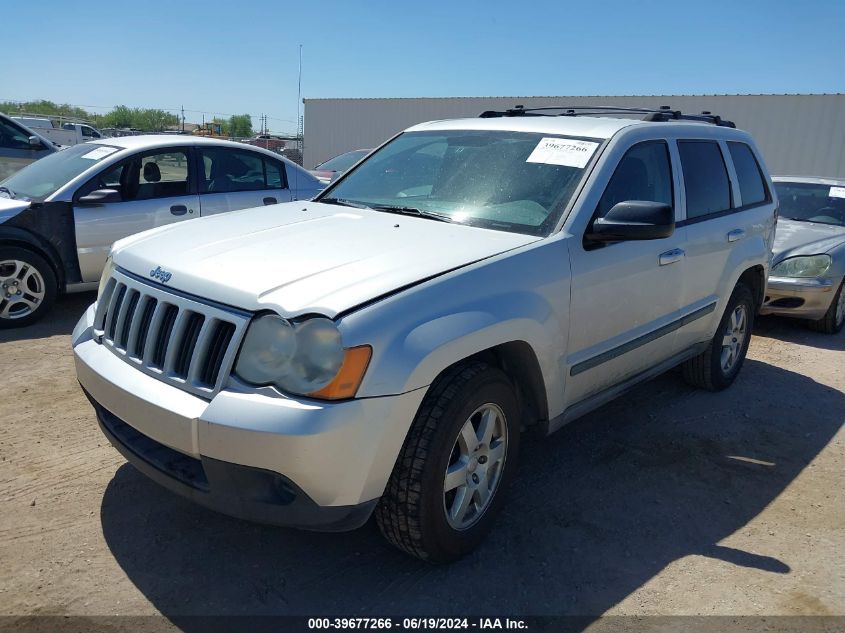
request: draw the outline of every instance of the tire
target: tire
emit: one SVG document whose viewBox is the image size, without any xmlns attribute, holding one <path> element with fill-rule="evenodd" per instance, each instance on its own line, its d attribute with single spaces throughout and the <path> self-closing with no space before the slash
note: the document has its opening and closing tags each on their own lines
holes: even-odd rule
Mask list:
<svg viewBox="0 0 845 633">
<path fill-rule="evenodd" d="M 408 434 L 384 493 L 375 511 L 376 520 L 382 533 L 389 542 L 408 554 L 430 562 L 447 562 L 460 558 L 474 549 L 486 536 L 503 504 L 508 486 L 516 470 L 521 424 L 517 395 L 511 382 L 501 370 L 481 362 L 471 362 L 451 368 L 433 384 L 423 401 Z M 468 441 L 477 441 L 484 416 L 490 427 L 498 429 L 486 445 L 482 442 L 478 451 L 471 451 Z M 447 467 L 453 472 L 450 483 L 453 487 L 447 492 Z M 489 498 L 485 503 L 482 493 L 488 490 Z M 459 502 L 468 498 L 468 505 Z M 467 435 L 475 431 L 474 438 Z"/>
<path fill-rule="evenodd" d="M 845 323 L 845 280 L 843 280 L 834 296 L 825 316 L 818 320 L 808 322 L 808 326 L 813 330 L 828 334 L 835 334 L 842 330 Z"/>
<path fill-rule="evenodd" d="M 683 363 L 682 367 L 684 379 L 691 385 L 711 391 L 720 391 L 730 386 L 738 374 L 744 361 L 750 340 L 756 311 L 754 298 L 751 290 L 744 284 L 740 283 L 734 289 L 715 334 L 708 347 L 703 353 Z M 744 311 L 744 321 L 742 329 L 742 337 L 736 336 L 736 331 L 729 333 L 728 328 L 738 324 L 738 318 L 734 316 L 738 310 Z M 730 347 L 733 351 L 726 356 L 724 352 L 726 347 Z M 724 344 L 732 333 L 732 345 Z"/>
<path fill-rule="evenodd" d="M 27 326 L 39 320 L 48 312 L 56 297 L 58 288 L 56 276 L 51 265 L 40 255 L 28 249 L 17 247 L 0 247 L 0 330 Z"/>
</svg>

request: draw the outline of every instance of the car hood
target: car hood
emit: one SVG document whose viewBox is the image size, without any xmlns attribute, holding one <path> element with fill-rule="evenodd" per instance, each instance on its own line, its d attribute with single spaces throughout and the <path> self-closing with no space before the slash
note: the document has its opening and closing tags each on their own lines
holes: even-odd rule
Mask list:
<svg viewBox="0 0 845 633">
<path fill-rule="evenodd" d="M 540 239 L 532 236 L 477 228 L 367 210 L 309 202 L 295 202 L 238 211 L 154 229 L 117 242 L 113 250 L 114 264 L 151 282 L 157 269 L 170 274 L 166 286 L 194 295 L 249 310 L 272 309 L 287 317 L 316 312 L 330 317 L 385 294 L 454 269 Z"/>
<path fill-rule="evenodd" d="M 0 197 L 0 224 L 14 217 L 31 205 L 30 201 L 17 200 L 8 198 Z"/>
<path fill-rule="evenodd" d="M 778 220 L 773 250 L 773 263 L 777 263 L 785 258 L 800 255 L 812 255 L 825 253 L 845 242 L 845 227 L 807 222 L 795 221 L 781 218 Z"/>
</svg>

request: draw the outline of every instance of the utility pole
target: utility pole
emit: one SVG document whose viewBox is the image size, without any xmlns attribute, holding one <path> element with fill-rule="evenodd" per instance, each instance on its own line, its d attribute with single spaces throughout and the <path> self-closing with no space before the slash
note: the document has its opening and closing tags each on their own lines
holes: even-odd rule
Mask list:
<svg viewBox="0 0 845 633">
<path fill-rule="evenodd" d="M 184 106 L 181 106 L 181 113 L 182 123 L 181 130 L 184 135 L 185 129 L 185 121 Z"/>
<path fill-rule="evenodd" d="M 304 129 L 301 113 L 301 90 L 302 68 L 302 43 L 299 46 L 299 62 L 298 85 L 297 108 L 297 123 L 298 127 L 297 136 L 297 147 L 299 154 L 299 162 L 301 166 L 303 162 L 304 141 L 303 143 Z"/>
</svg>

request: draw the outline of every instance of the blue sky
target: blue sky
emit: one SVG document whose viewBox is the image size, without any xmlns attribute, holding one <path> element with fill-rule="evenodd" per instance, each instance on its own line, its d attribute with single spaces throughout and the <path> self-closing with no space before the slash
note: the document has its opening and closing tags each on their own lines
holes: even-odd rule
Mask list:
<svg viewBox="0 0 845 633">
<path fill-rule="evenodd" d="M 294 130 L 297 111 L 297 69 L 299 45 L 303 44 L 303 97 L 491 96 L 845 92 L 845 3 L 840 0 L 698 2 L 637 0 L 588 2 L 507 1 L 337 2 L 332 0 L 287 2 L 146 0 L 132 3 L 90 0 L 83 3 L 44 0 L 4 6 L 3 57 L 0 63 L 0 100 L 49 99 L 104 111 L 117 104 L 168 109 L 186 108 L 188 122 L 215 113 L 267 113 L 272 131 Z"/>
</svg>

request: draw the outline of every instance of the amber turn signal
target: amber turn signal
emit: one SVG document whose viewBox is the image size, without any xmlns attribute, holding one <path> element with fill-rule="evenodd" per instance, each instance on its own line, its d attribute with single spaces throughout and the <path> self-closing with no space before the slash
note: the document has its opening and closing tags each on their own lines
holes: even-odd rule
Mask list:
<svg viewBox="0 0 845 633">
<path fill-rule="evenodd" d="M 322 399 L 335 400 L 354 397 L 366 371 L 372 354 L 372 348 L 367 345 L 345 349 L 344 358 L 340 370 L 331 383 L 318 391 L 308 394 L 309 396 Z"/>
</svg>

